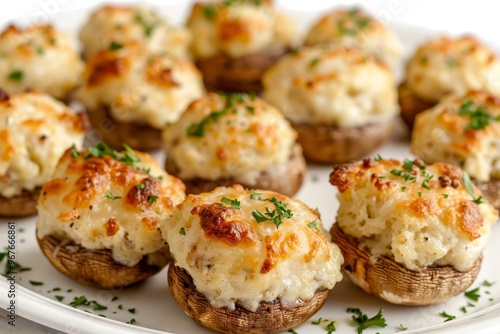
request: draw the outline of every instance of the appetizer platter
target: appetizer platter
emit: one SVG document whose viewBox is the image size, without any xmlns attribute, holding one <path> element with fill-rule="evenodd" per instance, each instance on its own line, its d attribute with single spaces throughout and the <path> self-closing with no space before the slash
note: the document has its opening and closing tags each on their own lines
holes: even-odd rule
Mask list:
<svg viewBox="0 0 500 334">
<path fill-rule="evenodd" d="M 10 187 L 0 194 L 0 246 L 9 244 L 8 235 L 15 234 L 12 262 L 7 250 L 0 252 L 0 266 L 7 277 L 14 275 L 16 314 L 65 333 L 266 333 L 475 333 L 500 331 L 500 277 L 496 264 L 500 234 L 498 225 L 497 157 L 486 154 L 482 145 L 494 148 L 499 126 L 495 88 L 483 83 L 500 68 L 495 61 L 486 61 L 492 72 L 480 66 L 493 52 L 475 40 L 439 40 L 439 32 L 398 24 L 382 25 L 361 9 L 331 9 L 330 13 L 301 13 L 278 7 L 279 14 L 268 8 L 270 0 L 251 1 L 225 1 L 223 5 L 189 3 L 150 9 L 143 7 L 105 7 L 53 15 L 51 23 L 65 34 L 48 27 L 30 30 L 37 55 L 49 54 L 67 68 L 65 81 L 43 86 L 40 78 L 18 69 L 5 83 L 9 92 L 0 90 L 0 102 L 11 101 L 14 106 L 2 111 L 43 104 L 34 117 L 57 117 L 66 119 L 65 142 L 51 140 L 39 157 L 28 144 L 26 150 L 45 171 L 30 192 L 31 201 L 27 213 Z M 439 102 L 416 99 L 421 77 L 433 81 L 425 66 L 449 66 L 442 76 L 451 81 L 459 64 L 477 64 L 482 79 L 455 83 L 455 95 Z M 476 149 L 491 167 L 476 170 L 474 148 L 450 150 L 444 142 L 451 138 L 460 144 L 456 128 L 471 129 L 485 132 L 474 137 Z M 238 25 L 232 16 L 249 15 L 260 24 L 250 34 L 248 46 L 239 45 Z M 446 44 L 448 54 L 431 57 L 433 41 Z M 69 45 L 68 36 L 79 36 L 82 48 L 78 58 Z M 217 41 L 213 23 L 218 14 L 225 31 Z M 399 117 L 398 110 L 409 106 L 423 109 L 410 112 L 411 120 Z M 39 92 L 24 92 L 23 75 Z M 441 120 L 450 108 L 463 118 Z M 350 37 L 366 29 L 366 44 Z M 69 116 L 63 103 L 70 103 L 79 113 Z M 429 122 L 441 132 L 441 142 L 435 140 Z M 1 279 L 1 291 L 12 289 L 11 281 Z M 31 211 L 38 200 L 38 216 L 22 217 Z M 0 307 L 6 309 L 12 302 L 2 295 Z M 21 139 L 28 143 L 33 133 L 23 130 Z M 161 53 L 163 44 L 173 45 L 171 54 Z M 305 48 L 291 38 L 299 31 Z M 250 94 L 212 92 L 222 89 Z M 9 115 L 6 125 L 20 123 Z M 112 35 L 125 24 L 130 30 Z M 89 131 L 83 144 L 83 132 L 92 126 L 96 129 Z M 422 217 L 429 217 L 429 224 L 421 227 Z M 84 78 L 77 89 L 74 76 Z M 102 31 L 105 36 L 98 41 L 94 37 Z M 331 37 L 344 36 L 331 45 Z M 9 35 L 20 32 L 9 27 Z M 407 227 L 421 228 L 419 234 Z"/>
</svg>

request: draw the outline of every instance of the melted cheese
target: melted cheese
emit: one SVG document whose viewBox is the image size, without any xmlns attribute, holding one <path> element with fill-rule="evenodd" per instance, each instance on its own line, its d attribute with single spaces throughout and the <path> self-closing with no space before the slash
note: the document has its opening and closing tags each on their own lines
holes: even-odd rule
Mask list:
<svg viewBox="0 0 500 334">
<path fill-rule="evenodd" d="M 406 81 L 410 90 L 418 97 L 428 102 L 437 102 L 440 98 L 449 93 L 464 94 L 469 90 L 475 90 L 484 89 L 496 95 L 500 95 L 500 61 L 493 52 L 474 38 L 467 36 L 454 39 L 442 36 L 425 43 L 419 47 L 407 64 L 406 73 Z"/>
<path fill-rule="evenodd" d="M 175 205 L 184 199 L 184 185 L 180 180 L 164 172 L 154 158 L 144 153 L 134 152 L 141 159 L 133 167 L 107 156 L 100 158 L 95 157 L 85 158 L 88 151 L 84 151 L 77 157 L 72 157 L 71 150 L 67 150 L 58 164 L 53 178 L 43 186 L 38 208 L 39 214 L 36 224 L 38 238 L 50 235 L 62 240 L 69 240 L 88 249 L 110 249 L 114 260 L 123 265 L 134 266 L 146 255 L 154 253 L 165 248 L 165 243 L 159 230 L 159 222 L 170 215 Z M 149 169 L 149 175 L 135 168 Z"/>
<path fill-rule="evenodd" d="M 421 163 L 413 164 L 410 172 L 407 165 L 395 160 L 381 160 L 377 162 L 369 159 L 360 162 L 341 165 L 335 168 L 331 176 L 331 183 L 338 187 L 340 206 L 337 216 L 337 222 L 345 233 L 358 239 L 362 245 L 368 246 L 373 254 L 391 256 L 398 262 L 413 270 L 428 266 L 439 266 L 450 265 L 460 271 L 468 270 L 481 254 L 489 238 L 491 225 L 495 223 L 499 214 L 489 203 L 475 204 L 462 183 L 462 172 L 459 168 L 441 163 L 436 163 L 423 169 Z M 473 186 L 476 198 L 480 196 L 479 190 Z"/>
<path fill-rule="evenodd" d="M 266 50 L 289 48 L 295 44 L 297 30 L 294 22 L 287 17 L 277 12 L 270 2 L 265 0 L 249 1 L 240 0 L 228 6 L 223 2 L 196 3 L 193 7 L 187 22 L 188 27 L 193 35 L 191 50 L 196 59 L 210 57 L 222 53 L 231 57 L 236 58 Z"/>
<path fill-rule="evenodd" d="M 283 57 L 263 75 L 264 99 L 282 110 L 286 117 L 295 123 L 318 124 L 344 127 L 361 126 L 371 123 L 389 121 L 399 112 L 394 76 L 388 68 L 360 51 L 355 49 L 344 49 L 320 47 L 311 47 Z"/>
<path fill-rule="evenodd" d="M 184 202 L 178 205 L 171 218 L 162 222 L 161 229 L 169 245 L 177 266 L 185 269 L 192 277 L 197 290 L 203 294 L 216 307 L 227 307 L 234 310 L 236 302 L 251 311 L 256 311 L 261 301 L 272 301 L 279 298 L 283 307 L 291 307 L 300 301 L 309 301 L 318 289 L 324 288 L 331 289 L 342 277 L 340 270 L 343 258 L 337 246 L 330 242 L 322 226 L 318 212 L 309 208 L 303 203 L 269 191 L 257 191 L 261 200 L 251 198 L 252 192 L 237 185 L 230 188 L 218 188 L 211 192 L 198 195 L 189 195 Z M 293 215 L 289 218 L 284 218 L 279 227 L 268 221 L 258 223 L 252 215 L 254 210 L 264 213 L 266 209 L 275 211 L 275 204 L 261 199 L 270 199 L 274 197 L 285 203 Z M 232 205 L 220 203 L 224 197 L 231 200 L 238 200 L 241 208 L 236 210 Z M 308 226 L 311 222 L 315 222 L 318 229 Z"/>
<path fill-rule="evenodd" d="M 0 90 L 0 196 L 9 197 L 20 194 L 24 190 L 33 190 L 49 180 L 53 173 L 59 159 L 67 148 L 72 146 L 81 147 L 83 143 L 85 132 L 85 123 L 80 115 L 76 114 L 62 103 L 45 94 L 33 92 L 9 96 L 5 92 Z"/>
<path fill-rule="evenodd" d="M 79 85 L 83 69 L 83 65 L 69 35 L 57 30 L 49 25 L 39 25 L 24 29 L 20 29 L 13 26 L 7 27 L 0 35 L 0 87 L 14 93 L 22 92 L 28 89 L 34 89 L 51 95 L 59 99 L 64 98 Z"/>
<path fill-rule="evenodd" d="M 163 134 L 165 149 L 180 169 L 178 176 L 182 179 L 200 178 L 210 180 L 232 177 L 239 182 L 252 185 L 259 174 L 266 169 L 284 164 L 291 158 L 297 135 L 288 122 L 278 110 L 260 99 L 241 94 L 221 95 L 210 93 L 191 104 L 176 123 L 167 127 Z"/>
<path fill-rule="evenodd" d="M 487 181 L 500 178 L 500 122 L 495 121 L 495 118 L 500 117 L 500 99 L 483 91 L 471 91 L 463 96 L 452 95 L 445 98 L 434 107 L 422 113 L 417 115 L 412 136 L 412 149 L 413 153 L 428 163 L 439 161 L 461 166 L 472 177 L 481 181 Z M 468 128 L 471 123 L 471 117 L 460 113 L 461 108 L 470 101 L 472 102 L 472 111 L 481 110 L 491 117 L 484 129 L 473 130 Z"/>
<path fill-rule="evenodd" d="M 356 48 L 374 56 L 389 65 L 395 67 L 402 54 L 402 47 L 396 36 L 386 27 L 369 14 L 361 9 L 355 8 L 348 9 L 340 8 L 329 13 L 320 18 L 308 31 L 305 38 L 304 45 L 311 46 L 321 44 L 332 44 L 341 47 L 352 48 Z"/>
<path fill-rule="evenodd" d="M 201 75 L 194 65 L 186 60 L 175 60 L 165 55 L 148 53 L 147 49 L 139 44 L 127 44 L 118 50 L 103 49 L 88 61 L 84 76 L 84 84 L 80 92 L 80 98 L 90 113 L 96 109 L 107 107 L 112 117 L 118 121 L 147 124 L 155 128 L 162 129 L 166 123 L 174 123 L 190 102 L 204 93 L 204 89 Z"/>
<path fill-rule="evenodd" d="M 94 11 L 88 20 L 80 30 L 79 37 L 83 45 L 85 55 L 87 58 L 91 57 L 99 51 L 103 49 L 107 49 L 111 43 L 124 44 L 132 42 L 139 42 L 145 44 L 148 50 L 157 53 L 162 52 L 166 52 L 173 57 L 186 59 L 189 58 L 188 46 L 191 40 L 191 35 L 187 29 L 180 27 L 174 27 L 160 17 L 150 8 L 143 6 L 113 6 L 110 5 L 101 7 Z"/>
</svg>

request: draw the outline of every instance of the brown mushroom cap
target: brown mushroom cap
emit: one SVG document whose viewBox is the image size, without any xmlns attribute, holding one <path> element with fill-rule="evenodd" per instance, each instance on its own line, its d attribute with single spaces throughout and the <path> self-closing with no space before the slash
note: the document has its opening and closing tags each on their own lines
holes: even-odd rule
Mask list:
<svg viewBox="0 0 500 334">
<path fill-rule="evenodd" d="M 140 262 L 132 267 L 122 265 L 114 261 L 112 257 L 109 249 L 90 250 L 75 244 L 63 244 L 59 240 L 52 236 L 47 236 L 42 239 L 37 238 L 40 247 L 43 253 L 54 266 L 58 270 L 65 275 L 81 283 L 101 288 L 108 289 L 124 287 L 148 278 L 160 271 L 168 262 L 169 257 L 165 254 L 165 264 L 161 265 L 153 265 L 148 263 L 148 257 L 144 256 Z M 167 254 L 169 253 L 162 250 L 157 252 Z"/>
<path fill-rule="evenodd" d="M 344 257 L 344 263 L 342 267 L 343 273 L 350 278 L 353 283 L 361 288 L 366 292 L 390 303 L 401 305 L 429 305 L 443 302 L 465 291 L 476 279 L 481 266 L 482 256 L 477 259 L 472 268 L 464 272 L 456 271 L 452 266 L 425 267 L 417 271 L 411 270 L 391 258 L 384 256 L 374 257 L 368 249 L 361 247 L 356 239 L 344 233 L 338 225 L 334 224 L 331 230 L 332 239 L 340 248 Z"/>
<path fill-rule="evenodd" d="M 421 99 L 414 95 L 405 82 L 402 82 L 398 87 L 398 101 L 400 106 L 401 112 L 401 117 L 411 130 L 413 127 L 416 115 L 434 106 L 437 103 L 432 103 Z"/>
<path fill-rule="evenodd" d="M 375 123 L 357 127 L 340 128 L 332 126 L 314 125 L 292 123 L 292 125 L 298 133 L 298 142 L 302 145 L 305 159 L 309 161 L 326 164 L 338 164 L 347 162 L 361 158 L 370 153 L 390 139 L 394 126 L 394 120 L 381 123 Z"/>
<path fill-rule="evenodd" d="M 122 149 L 125 142 L 127 144 L 133 149 L 141 151 L 150 151 L 158 149 L 162 147 L 161 132 L 162 130 L 154 128 L 145 124 L 138 124 L 130 122 L 122 122 L 114 119 L 109 112 L 108 108 L 103 106 L 95 110 L 89 110 L 88 115 L 91 125 L 102 135 L 102 139 L 113 149 Z"/>
<path fill-rule="evenodd" d="M 0 216 L 11 217 L 21 217 L 33 215 L 37 213 L 37 204 L 40 193 L 41 188 L 38 187 L 31 191 L 24 190 L 21 194 L 9 198 L 0 196 Z"/>
<path fill-rule="evenodd" d="M 197 291 L 190 275 L 183 269 L 171 263 L 168 272 L 168 283 L 172 294 L 175 300 L 187 315 L 201 325 L 218 332 L 229 333 L 271 333 L 286 330 L 301 324 L 317 312 L 323 305 L 326 301 L 330 290 L 326 289 L 318 290 L 315 294 L 312 299 L 306 302 L 299 302 L 295 307 L 287 309 L 282 307 L 278 299 L 270 302 L 261 302 L 257 311 L 255 312 L 250 311 L 236 304 L 235 310 L 231 311 L 226 308 L 217 308 L 212 306 L 210 302 L 204 295 Z"/>
<path fill-rule="evenodd" d="M 237 58 L 232 58 L 224 54 L 220 54 L 198 60 L 196 65 L 202 73 L 206 88 L 210 91 L 243 92 L 259 92 L 262 90 L 261 77 L 266 70 L 272 65 L 282 56 L 290 50 L 283 48 L 277 48 L 263 51 Z"/>
<path fill-rule="evenodd" d="M 473 179 L 473 183 L 479 188 L 481 192 L 483 197 L 496 209 L 500 209 L 500 179 L 492 179 L 488 181 L 480 181 Z"/>
<path fill-rule="evenodd" d="M 292 198 L 300 188 L 303 182 L 306 172 L 306 165 L 300 145 L 296 144 L 293 149 L 291 158 L 283 165 L 270 168 L 260 173 L 254 185 L 249 185 L 241 184 L 246 188 L 251 188 L 271 190 Z M 188 180 L 182 180 L 186 187 L 186 194 L 199 194 L 204 192 L 208 192 L 220 186 L 231 186 L 237 183 L 242 183 L 232 178 L 221 179 L 213 181 L 199 178 Z M 168 174 L 179 177 L 179 167 L 168 155 L 165 164 L 165 168 Z"/>
</svg>

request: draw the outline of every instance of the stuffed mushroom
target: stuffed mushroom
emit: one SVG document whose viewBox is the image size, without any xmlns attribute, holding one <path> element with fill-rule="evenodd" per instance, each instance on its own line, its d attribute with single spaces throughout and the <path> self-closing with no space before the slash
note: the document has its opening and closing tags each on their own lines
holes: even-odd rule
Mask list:
<svg viewBox="0 0 500 334">
<path fill-rule="evenodd" d="M 175 205 L 185 198 L 184 186 L 180 180 L 165 173 L 152 156 L 135 151 L 126 146 L 124 151 L 118 152 L 111 149 L 102 142 L 94 147 L 80 151 L 72 149 L 67 150 L 57 165 L 53 178 L 43 185 L 38 205 L 38 218 L 36 222 L 38 242 L 43 253 L 57 270 L 80 283 L 108 289 L 122 287 L 144 280 L 161 270 L 168 262 L 170 258 L 168 247 L 162 237 L 159 228 L 159 222 L 170 216 Z"/>
<path fill-rule="evenodd" d="M 374 150 L 390 138 L 394 124 L 394 120 L 399 111 L 395 80 L 391 70 L 384 64 L 356 49 L 346 49 L 334 47 L 311 47 L 299 50 L 282 58 L 266 72 L 263 78 L 264 91 L 263 98 L 271 104 L 280 109 L 298 132 L 298 141 L 304 149 L 304 155 L 307 160 L 323 163 L 340 163 L 360 158 Z"/>
<path fill-rule="evenodd" d="M 198 67 L 202 72 L 206 86 L 209 90 L 239 92 L 257 92 L 261 90 L 261 76 L 265 70 L 284 54 L 292 49 L 295 44 L 296 34 L 296 25 L 291 19 L 277 11 L 270 0 L 239 0 L 235 1 L 226 1 L 195 3 L 188 19 L 187 24 L 193 36 L 191 51 Z"/>
<path fill-rule="evenodd" d="M 34 92 L 29 92 L 17 94 L 10 94 L 0 88 L 0 216 L 24 216 L 36 214 L 36 205 L 41 186 L 51 178 L 59 159 L 68 148 L 72 146 L 79 148 L 83 145 L 85 133 L 88 127 L 86 117 L 82 114 L 76 114 L 61 102 L 45 94 Z"/>
<path fill-rule="evenodd" d="M 170 247 L 174 260 L 169 267 L 168 278 L 170 290 L 174 298 L 187 315 L 200 324 L 213 330 L 226 333 L 270 333 L 285 330 L 301 324 L 315 313 L 325 303 L 330 290 L 343 278 L 339 270 L 343 260 L 339 248 L 328 240 L 317 211 L 309 208 L 305 204 L 274 192 L 259 190 L 244 190 L 239 184 L 230 188 L 220 187 L 209 193 L 188 196 L 185 201 L 178 205 L 172 216 L 163 222 L 162 231 Z"/>
<path fill-rule="evenodd" d="M 163 134 L 164 148 L 167 154 L 166 169 L 169 173 L 178 177 L 186 184 L 187 193 L 198 193 L 211 190 L 218 186 L 228 186 L 238 183 L 250 188 L 270 189 L 292 197 L 301 186 L 306 171 L 306 167 L 301 148 L 296 142 L 297 134 L 279 111 L 275 108 L 256 96 L 237 93 L 225 94 L 209 93 L 191 104 L 176 123 L 166 127 Z"/>
<path fill-rule="evenodd" d="M 336 221 L 331 230 L 332 238 L 340 248 L 344 257 L 343 272 L 356 285 L 365 291 L 391 303 L 403 305 L 429 305 L 443 302 L 463 292 L 474 282 L 481 266 L 482 256 L 491 232 L 491 227 L 498 219 L 498 211 L 482 199 L 480 191 L 473 185 L 467 175 L 457 167 L 441 163 L 426 165 L 420 160 L 389 160 L 380 157 L 336 166 L 329 181 L 337 187 L 340 204 Z"/>
</svg>

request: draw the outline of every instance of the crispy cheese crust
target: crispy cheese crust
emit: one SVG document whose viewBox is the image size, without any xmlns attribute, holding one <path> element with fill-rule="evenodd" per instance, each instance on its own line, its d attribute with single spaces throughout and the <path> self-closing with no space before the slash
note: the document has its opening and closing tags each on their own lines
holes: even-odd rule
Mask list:
<svg viewBox="0 0 500 334">
<path fill-rule="evenodd" d="M 186 60 L 177 60 L 165 55 L 149 53 L 142 44 L 130 43 L 117 50 L 109 49 L 102 50 L 88 60 L 84 75 L 84 83 L 79 96 L 89 112 L 96 109 L 106 107 L 114 119 L 123 122 L 129 122 L 148 125 L 161 130 L 167 123 L 175 122 L 179 116 L 190 102 L 204 93 L 204 89 L 201 75 L 194 65 Z"/>
<path fill-rule="evenodd" d="M 476 204 L 464 186 L 460 168 L 441 163 L 426 166 L 420 161 L 379 160 L 366 159 L 362 161 L 340 165 L 334 169 L 330 180 L 333 185 L 338 187 L 340 206 L 337 216 L 337 223 L 345 233 L 357 239 L 375 255 L 385 255 L 413 270 L 429 266 L 441 266 L 450 265 L 459 271 L 467 271 L 482 253 L 490 234 L 490 228 L 498 219 L 498 212 L 488 203 Z M 474 192 L 474 200 L 480 196 L 479 190 L 469 183 Z"/>
<path fill-rule="evenodd" d="M 42 239 L 46 236 L 52 236 L 62 241 L 68 240 L 88 249 L 110 249 L 114 260 L 123 265 L 134 266 L 146 255 L 154 253 L 166 246 L 159 230 L 159 222 L 170 215 L 175 205 L 184 199 L 184 185 L 180 180 L 164 172 L 152 156 L 134 151 L 127 151 L 128 156 L 134 155 L 141 161 L 128 164 L 117 160 L 108 154 L 101 157 L 89 156 L 87 149 L 80 153 L 68 149 L 58 164 L 54 177 L 43 186 L 39 203 L 39 216 L 36 223 L 38 239 Z"/>
<path fill-rule="evenodd" d="M 82 27 L 79 33 L 79 38 L 83 45 L 84 51 L 86 57 L 91 57 L 99 51 L 108 48 L 112 43 L 125 44 L 132 42 L 137 42 L 145 44 L 148 50 L 155 52 L 166 52 L 173 57 L 185 59 L 189 58 L 188 46 L 191 40 L 190 32 L 186 29 L 181 27 L 174 27 L 156 14 L 154 10 L 145 6 L 120 6 L 108 5 L 99 8 L 92 13 L 88 20 Z"/>
<path fill-rule="evenodd" d="M 468 36 L 453 38 L 441 36 L 421 45 L 408 62 L 406 68 L 406 82 L 410 90 L 421 100 L 437 103 L 440 98 L 449 93 L 464 94 L 469 90 L 477 90 L 484 89 L 496 95 L 500 95 L 500 61 L 492 51 L 475 38 Z"/>
<path fill-rule="evenodd" d="M 236 303 L 251 311 L 256 311 L 261 301 L 272 301 L 279 298 L 283 307 L 292 307 L 299 299 L 305 301 L 310 300 L 318 289 L 323 288 L 331 289 L 342 277 L 340 270 L 343 258 L 337 246 L 329 241 L 322 227 L 318 212 L 307 207 L 304 203 L 273 192 L 244 190 L 241 186 L 236 185 L 231 188 L 216 188 L 213 192 L 196 195 L 190 195 L 175 209 L 172 217 L 164 221 L 161 227 L 177 265 L 189 272 L 197 289 L 216 307 L 227 307 L 233 310 Z M 277 205 L 292 213 L 291 218 L 283 218 L 278 226 L 268 221 L 257 222 L 253 215 L 257 211 L 262 212 L 277 210 Z M 239 203 L 234 206 L 227 203 L 223 198 Z"/>
<path fill-rule="evenodd" d="M 4 197 L 10 197 L 21 194 L 23 190 L 31 191 L 40 186 L 50 179 L 59 159 L 67 148 L 73 146 L 82 147 L 87 124 L 81 114 L 76 114 L 62 103 L 45 94 L 34 92 L 30 92 L 14 95 L 10 95 L 0 89 L 0 195 Z"/>
<path fill-rule="evenodd" d="M 48 94 L 58 99 L 63 99 L 79 85 L 84 66 L 69 35 L 57 30 L 52 25 L 38 25 L 23 29 L 10 25 L 0 35 L 0 87 L 14 93 L 22 92 L 28 89 L 34 89 Z"/>
<path fill-rule="evenodd" d="M 286 117 L 294 123 L 298 123 L 344 127 L 362 126 L 370 123 L 383 122 L 392 119 L 399 111 L 395 81 L 394 77 L 390 69 L 385 65 L 355 49 L 344 49 L 333 47 L 309 47 L 283 57 L 263 75 L 264 99 L 283 111 Z"/>
<path fill-rule="evenodd" d="M 500 98 L 483 91 L 470 91 L 463 96 L 451 95 L 443 99 L 434 107 L 418 115 L 415 122 L 411 145 L 413 153 L 428 163 L 439 161 L 461 166 L 470 176 L 480 181 L 488 181 L 492 179 L 500 179 L 500 166 L 498 162 L 500 158 L 500 123 L 496 120 L 500 115 Z"/>
<path fill-rule="evenodd" d="M 239 94 L 223 94 L 209 93 L 191 104 L 176 123 L 169 126 L 163 132 L 164 147 L 180 169 L 178 176 L 182 179 L 188 179 L 201 178 L 207 180 L 214 180 L 232 177 L 237 181 L 249 185 L 255 184 L 256 177 L 263 171 L 269 168 L 283 164 L 291 158 L 297 135 L 288 122 L 278 110 L 261 99 L 251 95 Z"/>
<path fill-rule="evenodd" d="M 388 65 L 395 66 L 402 54 L 402 47 L 396 36 L 386 27 L 384 26 L 371 15 L 365 11 L 354 6 L 353 8 L 340 8 L 334 10 L 320 18 L 308 31 L 305 38 L 304 45 L 311 46 L 321 44 L 331 44 L 342 47 L 352 48 L 356 48 L 361 50 L 376 57 Z"/>
<path fill-rule="evenodd" d="M 193 34 L 193 39 L 190 50 L 196 59 L 207 58 L 222 53 L 233 58 L 237 58 L 274 48 L 279 49 L 288 48 L 294 45 L 297 32 L 295 23 L 289 18 L 277 12 L 270 0 L 237 0 L 230 4 L 222 2 L 195 3 L 186 24 Z"/>
</svg>

